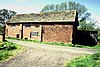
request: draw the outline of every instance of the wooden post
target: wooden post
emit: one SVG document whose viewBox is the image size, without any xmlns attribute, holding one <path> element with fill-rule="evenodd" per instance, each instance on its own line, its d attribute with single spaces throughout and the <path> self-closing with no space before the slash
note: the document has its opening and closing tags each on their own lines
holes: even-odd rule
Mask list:
<svg viewBox="0 0 100 67">
<path fill-rule="evenodd" d="M 40 26 L 40 32 L 39 30 L 40 33 L 39 42 L 43 41 L 42 40 L 42 23 Z"/>
</svg>

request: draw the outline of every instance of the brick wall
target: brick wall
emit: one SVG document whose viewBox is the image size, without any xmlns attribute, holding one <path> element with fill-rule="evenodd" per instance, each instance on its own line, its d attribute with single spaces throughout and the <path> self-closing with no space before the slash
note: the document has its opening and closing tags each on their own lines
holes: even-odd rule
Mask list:
<svg viewBox="0 0 100 67">
<path fill-rule="evenodd" d="M 15 24 L 15 26 L 14 26 L 10 24 L 9 24 L 7 25 L 6 26 L 6 36 L 13 37 L 14 37 L 16 38 L 18 33 L 19 37 L 20 39 L 21 37 L 22 24 Z"/>
<path fill-rule="evenodd" d="M 73 29 L 73 25 L 43 25 L 43 41 L 46 42 L 61 42 L 68 43 L 72 43 L 72 37 Z"/>
<path fill-rule="evenodd" d="M 17 35 L 18 34 L 19 34 L 19 38 L 21 38 L 21 33 L 22 35 L 21 30 L 23 31 L 23 39 L 27 38 L 28 39 L 37 40 L 41 41 L 42 38 L 42 41 L 47 42 L 61 42 L 68 43 L 72 43 L 72 39 L 73 29 L 73 25 L 69 25 L 59 24 L 45 24 L 44 23 L 43 28 L 42 30 L 42 25 L 40 24 L 29 24 L 27 27 L 27 24 L 23 24 L 23 30 L 22 28 L 22 24 L 20 24 L 18 25 L 17 23 L 15 27 L 12 27 L 12 26 L 8 24 L 6 27 L 6 36 L 15 37 L 16 39 Z M 31 32 L 38 32 L 38 36 L 31 36 Z"/>
<path fill-rule="evenodd" d="M 26 27 L 27 25 L 28 24 L 24 24 L 23 27 L 23 38 L 25 39 L 26 38 L 34 40 L 40 40 L 41 38 L 41 30 L 40 32 L 41 25 L 37 24 L 29 24 L 29 27 Z M 31 32 L 38 32 L 38 36 L 31 36 Z"/>
</svg>

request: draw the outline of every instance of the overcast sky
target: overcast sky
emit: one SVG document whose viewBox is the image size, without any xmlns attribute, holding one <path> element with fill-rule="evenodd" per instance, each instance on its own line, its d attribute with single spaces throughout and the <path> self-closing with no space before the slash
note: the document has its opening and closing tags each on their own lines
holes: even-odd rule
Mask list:
<svg viewBox="0 0 100 67">
<path fill-rule="evenodd" d="M 63 2 L 74 1 L 82 4 L 85 5 L 88 10 L 88 12 L 89 12 L 93 15 L 91 17 L 96 19 L 98 22 L 99 27 L 100 25 L 100 0 L 0 0 L 0 9 L 7 9 L 16 11 L 18 14 L 25 13 L 39 13 L 39 12 L 45 5 L 50 4 L 59 4 Z"/>
</svg>

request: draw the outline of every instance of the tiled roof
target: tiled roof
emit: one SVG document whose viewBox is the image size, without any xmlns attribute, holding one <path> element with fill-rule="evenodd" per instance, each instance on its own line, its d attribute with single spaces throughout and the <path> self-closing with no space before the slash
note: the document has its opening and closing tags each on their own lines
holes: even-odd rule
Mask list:
<svg viewBox="0 0 100 67">
<path fill-rule="evenodd" d="M 27 14 L 18 14 L 10 19 L 11 20 L 6 21 L 11 23 L 18 22 L 53 22 L 66 21 L 75 21 L 76 15 L 76 11 L 74 10 L 72 11 L 68 11 L 54 12 L 49 12 L 37 14 L 33 13 Z"/>
</svg>

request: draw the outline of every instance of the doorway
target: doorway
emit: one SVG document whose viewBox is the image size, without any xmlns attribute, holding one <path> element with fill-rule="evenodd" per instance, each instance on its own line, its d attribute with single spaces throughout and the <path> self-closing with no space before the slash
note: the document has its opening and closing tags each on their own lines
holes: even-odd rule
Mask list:
<svg viewBox="0 0 100 67">
<path fill-rule="evenodd" d="M 16 34 L 16 38 L 19 38 L 19 34 Z"/>
</svg>

